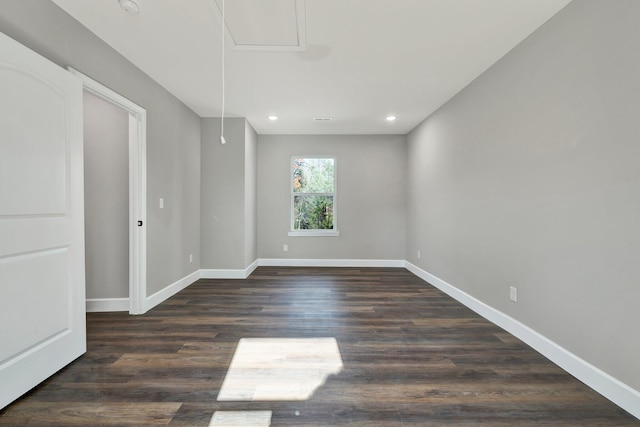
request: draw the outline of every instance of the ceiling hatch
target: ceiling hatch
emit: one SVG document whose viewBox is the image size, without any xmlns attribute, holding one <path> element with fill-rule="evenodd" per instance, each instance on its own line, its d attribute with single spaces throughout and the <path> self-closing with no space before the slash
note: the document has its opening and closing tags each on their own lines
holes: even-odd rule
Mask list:
<svg viewBox="0 0 640 427">
<path fill-rule="evenodd" d="M 234 0 L 225 2 L 225 18 L 227 29 L 237 49 L 268 50 L 304 50 L 306 46 L 305 0 Z M 222 11 L 222 0 L 215 0 L 220 12 Z"/>
</svg>

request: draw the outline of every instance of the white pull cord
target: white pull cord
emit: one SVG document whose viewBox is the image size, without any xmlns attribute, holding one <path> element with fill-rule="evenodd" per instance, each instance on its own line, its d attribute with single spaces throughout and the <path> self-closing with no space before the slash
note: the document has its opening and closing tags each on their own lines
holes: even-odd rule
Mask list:
<svg viewBox="0 0 640 427">
<path fill-rule="evenodd" d="M 225 102 L 225 24 L 225 0 L 222 0 L 222 59 L 221 63 L 222 89 L 222 97 L 221 120 L 221 128 L 220 141 L 222 145 L 226 143 L 224 136 L 224 124 Z"/>
</svg>

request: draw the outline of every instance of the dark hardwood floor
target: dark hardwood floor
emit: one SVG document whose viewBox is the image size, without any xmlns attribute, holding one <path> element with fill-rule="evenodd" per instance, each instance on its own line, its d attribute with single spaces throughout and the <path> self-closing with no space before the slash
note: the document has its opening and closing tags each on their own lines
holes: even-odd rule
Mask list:
<svg viewBox="0 0 640 427">
<path fill-rule="evenodd" d="M 209 426 L 215 411 L 271 411 L 271 426 L 409 426 L 464 425 L 637 426 L 639 421 L 548 361 L 528 346 L 403 269 L 272 268 L 260 266 L 248 280 L 201 280 L 140 317 L 121 313 L 88 313 L 88 352 L 72 364 L 0 412 L 1 426 L 141 426 L 158 425 L 181 426 Z M 336 338 L 343 366 L 339 372 L 331 376 L 306 400 L 216 401 L 239 341 L 243 338 Z M 311 360 L 308 371 L 312 373 L 318 360 Z"/>
</svg>

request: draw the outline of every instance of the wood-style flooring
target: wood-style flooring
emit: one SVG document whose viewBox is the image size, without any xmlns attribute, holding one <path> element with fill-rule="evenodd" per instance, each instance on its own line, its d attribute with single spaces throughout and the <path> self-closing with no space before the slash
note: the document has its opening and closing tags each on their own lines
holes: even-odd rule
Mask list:
<svg viewBox="0 0 640 427">
<path fill-rule="evenodd" d="M 259 267 L 247 280 L 200 280 L 147 313 L 136 317 L 123 313 L 91 313 L 87 314 L 88 353 L 0 412 L 0 426 L 169 426 L 250 425 L 251 415 L 269 414 L 271 426 L 506 426 L 529 425 L 568 426 L 639 426 L 639 421 L 544 358 L 539 353 L 402 268 L 289 268 Z M 343 368 L 332 375 L 306 400 L 216 401 L 239 341 L 243 338 L 336 338 Z M 237 414 L 238 424 L 221 424 L 227 411 L 249 411 Z M 316 360 L 293 360 L 313 372 Z"/>
</svg>

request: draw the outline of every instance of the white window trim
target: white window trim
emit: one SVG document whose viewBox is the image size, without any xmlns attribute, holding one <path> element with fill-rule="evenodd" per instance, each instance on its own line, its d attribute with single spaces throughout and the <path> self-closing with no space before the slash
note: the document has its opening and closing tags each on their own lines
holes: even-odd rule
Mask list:
<svg viewBox="0 0 640 427">
<path fill-rule="evenodd" d="M 291 160 L 289 164 L 289 171 L 288 175 L 290 191 L 290 229 L 287 236 L 294 237 L 336 237 L 340 235 L 338 228 L 338 209 L 337 182 L 338 178 L 337 167 L 337 160 L 336 156 L 328 156 L 316 155 L 310 156 L 297 155 L 291 156 Z M 334 181 L 333 202 L 333 222 L 334 228 L 330 230 L 293 230 L 294 218 L 294 199 L 293 182 L 291 174 L 291 165 L 293 165 L 294 159 L 298 159 L 300 158 L 323 159 L 333 159 L 334 163 Z M 299 194 L 312 194 L 310 193 L 296 193 Z"/>
<path fill-rule="evenodd" d="M 334 229 L 335 230 L 297 230 L 288 232 L 288 236 L 293 237 L 334 237 L 340 235 L 339 231 Z"/>
</svg>

